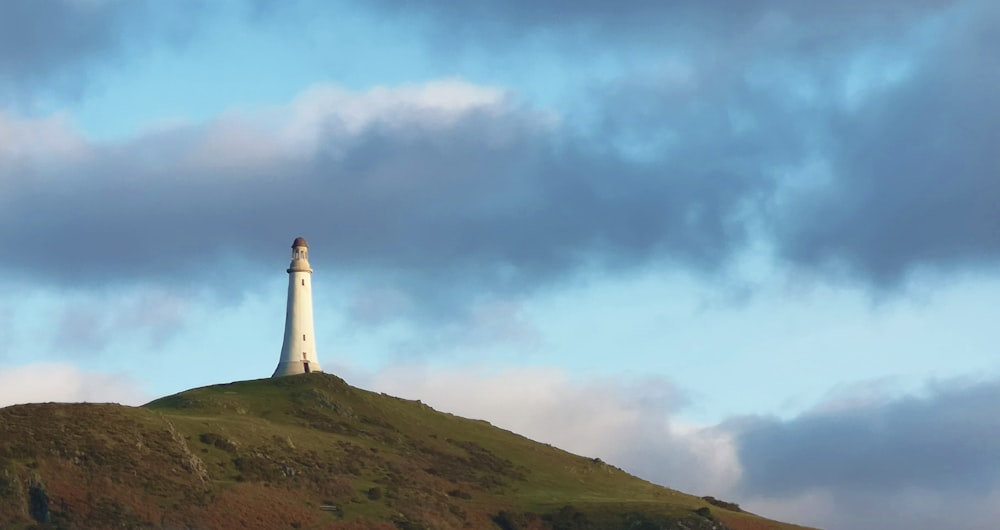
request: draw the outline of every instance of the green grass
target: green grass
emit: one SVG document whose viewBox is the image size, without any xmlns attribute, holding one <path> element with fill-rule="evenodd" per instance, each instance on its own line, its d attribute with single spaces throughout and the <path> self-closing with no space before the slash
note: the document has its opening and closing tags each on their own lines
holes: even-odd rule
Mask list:
<svg viewBox="0 0 1000 530">
<path fill-rule="evenodd" d="M 702 499 L 649 483 L 599 461 L 565 452 L 481 422 L 439 412 L 421 403 L 353 388 L 334 375 L 316 374 L 249 381 L 193 389 L 134 408 L 111 405 L 34 405 L 0 409 L 0 491 L 11 490 L 0 498 L 0 528 L 27 528 L 32 524 L 25 507 L 25 485 L 35 476 L 44 483 L 52 505 L 53 527 L 90 528 L 169 523 L 204 528 L 363 528 L 382 520 L 398 528 L 497 528 L 492 521 L 503 511 L 511 526 L 567 528 L 584 520 L 592 528 L 639 527 L 636 517 L 658 521 L 663 528 L 683 519 L 688 527 L 705 520 L 693 512 L 709 505 Z M 734 528 L 793 528 L 743 514 L 725 520 Z M 723 515 L 724 510 L 713 506 L 710 513 Z M 338 507 L 336 511 L 320 509 L 328 504 Z"/>
</svg>

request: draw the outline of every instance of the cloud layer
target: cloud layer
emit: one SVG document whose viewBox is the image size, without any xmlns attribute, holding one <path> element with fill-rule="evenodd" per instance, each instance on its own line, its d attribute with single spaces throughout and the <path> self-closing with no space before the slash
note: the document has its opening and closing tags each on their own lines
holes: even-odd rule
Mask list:
<svg viewBox="0 0 1000 530">
<path fill-rule="evenodd" d="M 357 377 L 364 386 L 409 398 L 418 398 L 438 409 L 468 417 L 485 419 L 496 425 L 582 455 L 601 458 L 639 476 L 670 487 L 738 502 L 745 508 L 774 518 L 833 529 L 874 527 L 892 529 L 948 527 L 990 529 L 1000 512 L 992 508 L 1000 495 L 1000 456 L 995 443 L 1000 431 L 994 412 L 1000 407 L 1000 380 L 950 380 L 931 383 L 920 394 L 888 395 L 870 387 L 858 396 L 842 396 L 788 421 L 769 418 L 734 418 L 712 428 L 687 425 L 677 417 L 688 401 L 668 380 L 633 378 L 574 380 L 558 370 L 538 368 L 496 371 L 471 368 L 432 371 L 410 366 Z"/>
<path fill-rule="evenodd" d="M 997 510 L 982 510 L 1000 495 L 1000 450 L 995 442 L 1000 436 L 1000 423 L 994 415 L 1000 404 L 1000 382 L 955 380 L 933 384 L 920 396 L 885 397 L 856 405 L 824 408 L 787 421 L 767 419 L 734 420 L 729 428 L 733 429 L 743 474 L 738 489 L 744 495 L 757 498 L 751 503 L 815 525 L 822 521 L 835 528 L 931 528 L 934 521 L 961 528 L 988 528 L 996 522 Z"/>
<path fill-rule="evenodd" d="M 144 402 L 149 398 L 132 379 L 122 374 L 102 373 L 85 371 L 71 365 L 62 363 L 33 363 L 10 368 L 0 367 L 0 407 L 24 403 L 51 402 L 110 402 L 136 406 Z"/>
<path fill-rule="evenodd" d="M 586 86 L 568 106 L 553 110 L 532 105 L 508 90 L 451 79 L 350 93 L 333 85 L 316 85 L 287 105 L 149 132 L 117 144 L 93 143 L 59 118 L 0 116 L 2 203 L 0 245 L 30 249 L 42 240 L 55 259 L 31 266 L 10 253 L 0 268 L 25 273 L 37 266 L 58 284 L 91 286 L 114 280 L 228 287 L 299 232 L 317 241 L 317 260 L 342 272 L 378 275 L 412 296 L 437 291 L 447 278 L 442 306 L 472 290 L 507 293 L 532 289 L 593 265 L 609 270 L 664 262 L 704 271 L 720 270 L 753 239 L 764 239 L 789 265 L 861 279 L 871 285 L 897 285 L 914 271 L 988 267 L 1000 258 L 997 162 L 991 151 L 1000 81 L 987 61 L 997 38 L 986 23 L 998 8 L 983 2 L 898 2 L 871 8 L 828 7 L 807 10 L 795 3 L 777 1 L 727 9 L 644 2 L 612 13 L 598 3 L 537 6 L 516 2 L 459 10 L 467 27 L 544 28 L 569 39 L 576 30 L 555 24 L 566 15 L 607 41 L 609 57 L 623 65 L 618 76 Z M 73 27 L 94 28 L 80 44 L 68 33 L 52 40 L 16 39 L 0 46 L 0 72 L 10 80 L 33 77 L 21 69 L 34 64 L 39 80 L 68 64 L 109 61 L 123 41 L 135 38 L 119 18 L 148 20 L 147 8 L 123 2 L 53 2 L 60 20 Z M 680 31 L 671 55 L 615 38 L 640 21 L 640 44 L 657 42 L 694 19 L 697 33 Z M 33 3 L 13 3 L 4 19 L 29 28 L 40 20 Z M 428 3 L 400 8 L 422 11 L 433 25 L 459 16 Z M 727 40 L 706 51 L 698 43 L 709 36 L 754 35 L 744 46 Z M 230 271 L 225 275 L 204 272 L 204 262 Z M 961 29 L 942 32 L 944 22 Z"/>
<path fill-rule="evenodd" d="M 656 378 L 638 379 L 628 378 L 582 381 L 574 381 L 558 370 L 537 368 L 494 371 L 464 369 L 428 371 L 409 366 L 376 373 L 363 383 L 373 389 L 408 398 L 419 398 L 435 408 L 467 417 L 485 419 L 498 426 L 581 455 L 598 458 L 652 481 L 686 491 L 710 494 L 728 490 L 740 476 L 733 440 L 724 431 L 701 428 L 679 421 L 674 415 L 685 399 L 669 381 Z"/>
<path fill-rule="evenodd" d="M 177 46 L 186 41 L 198 26 L 190 22 L 205 14 L 208 6 L 197 0 L 180 0 L 167 9 L 147 0 L 11 0 L 0 5 L 0 105 L 5 103 L 33 114 L 50 105 L 52 101 L 77 100 L 95 84 L 98 73 L 134 59 L 136 53 L 161 45 Z"/>
<path fill-rule="evenodd" d="M 874 286 L 897 286 L 916 270 L 982 269 L 996 264 L 1000 249 L 996 235 L 1000 229 L 1000 168 L 993 153 L 1000 81 L 988 61 L 998 38 L 991 24 L 1000 14 L 996 2 L 947 0 L 836 3 L 819 6 L 781 0 L 752 3 L 630 2 L 628 8 L 599 2 L 491 2 L 444 8 L 433 2 L 381 3 L 386 12 L 426 15 L 437 41 L 468 50 L 491 45 L 498 54 L 511 47 L 527 52 L 546 46 L 565 59 L 587 48 L 618 60 L 623 72 L 596 100 L 604 139 L 670 138 L 646 147 L 676 155 L 657 160 L 661 176 L 689 164 L 706 168 L 705 174 L 780 175 L 778 186 L 768 188 L 766 179 L 750 178 L 754 184 L 736 192 L 762 200 L 762 211 L 749 222 L 759 222 L 782 260 L 801 268 L 855 278 Z M 731 252 L 742 239 L 717 239 L 721 252 Z M 586 57 L 572 61 L 577 68 L 593 67 Z"/>
<path fill-rule="evenodd" d="M 829 156 L 834 181 L 808 196 L 789 212 L 778 238 L 788 258 L 809 265 L 820 263 L 846 264 L 862 276 L 878 281 L 890 281 L 917 267 L 949 269 L 961 266 L 981 267 L 997 263 L 1000 253 L 1000 166 L 993 147 L 1000 120 L 1000 74 L 987 62 L 988 50 L 1000 45 L 1000 37 L 987 22 L 1000 14 L 995 7 L 983 7 L 964 20 L 961 33 L 950 33 L 915 63 L 906 81 L 873 96 L 860 106 L 839 116 L 832 130 L 834 137 Z"/>
<path fill-rule="evenodd" d="M 753 178 L 704 168 L 682 168 L 667 174 L 653 164 L 637 164 L 565 131 L 550 113 L 521 105 L 497 90 L 454 80 L 353 94 L 333 87 L 316 87 L 288 106 L 257 116 L 229 116 L 201 126 L 185 126 L 148 135 L 121 145 L 95 145 L 48 121 L 5 120 L 0 127 L 16 140 L 0 160 L 0 170 L 10 185 L 2 198 L 0 243 L 11 248 L 34 248 L 43 241 L 50 259 L 28 262 L 12 254 L 0 266 L 20 272 L 36 271 L 59 283 L 98 284 L 108 281 L 206 282 L 223 279 L 204 265 L 243 260 L 245 267 L 283 251 L 290 234 L 304 233 L 314 244 L 316 261 L 333 269 L 376 271 L 406 277 L 410 290 L 444 281 L 496 292 L 520 291 L 589 263 L 618 267 L 663 257 L 712 269 L 726 258 L 725 248 L 744 237 L 738 218 Z M 38 153 L 37 144 L 54 146 Z"/>
</svg>

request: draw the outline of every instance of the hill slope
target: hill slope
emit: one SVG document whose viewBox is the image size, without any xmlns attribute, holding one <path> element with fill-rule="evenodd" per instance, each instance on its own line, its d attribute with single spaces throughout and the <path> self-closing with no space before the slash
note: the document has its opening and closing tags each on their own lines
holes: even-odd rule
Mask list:
<svg viewBox="0 0 1000 530">
<path fill-rule="evenodd" d="M 0 408 L 0 528 L 20 528 L 307 529 L 598 528 L 775 529 L 799 528 L 710 504 L 704 500 L 643 481 L 595 459 L 577 456 L 477 421 L 438 412 L 425 405 L 353 388 L 334 375 L 316 374 L 233 383 L 196 389 L 160 399 L 138 408 L 104 404 L 37 404 Z"/>
</svg>

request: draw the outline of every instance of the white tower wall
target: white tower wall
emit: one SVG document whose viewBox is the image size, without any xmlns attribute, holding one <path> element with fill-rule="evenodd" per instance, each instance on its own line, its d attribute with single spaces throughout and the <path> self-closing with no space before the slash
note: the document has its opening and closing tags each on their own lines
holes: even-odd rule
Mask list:
<svg viewBox="0 0 1000 530">
<path fill-rule="evenodd" d="M 279 363 L 271 377 L 275 377 L 322 371 L 319 364 L 316 352 L 311 290 L 311 280 L 312 270 L 308 261 L 308 246 L 303 238 L 297 238 L 293 244 L 292 260 L 287 271 L 289 278 L 284 335 Z"/>
</svg>

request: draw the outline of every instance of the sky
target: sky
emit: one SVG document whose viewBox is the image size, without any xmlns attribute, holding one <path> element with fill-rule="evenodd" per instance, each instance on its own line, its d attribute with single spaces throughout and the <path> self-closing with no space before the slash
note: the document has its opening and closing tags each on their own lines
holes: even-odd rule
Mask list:
<svg viewBox="0 0 1000 530">
<path fill-rule="evenodd" d="M 200 0 L 6 0 L 0 11 L 0 405 L 52 401 L 107 401 L 133 405 L 193 387 L 270 376 L 280 353 L 290 243 L 299 235 L 310 241 L 318 350 L 322 367 L 357 386 L 413 399 L 611 463 L 661 485 L 730 500 L 765 516 L 831 529 L 993 528 L 1000 515 L 1000 333 L 994 308 L 1000 297 L 1000 95 L 1000 4 L 991 0 L 657 1 Z"/>
</svg>

